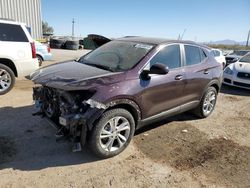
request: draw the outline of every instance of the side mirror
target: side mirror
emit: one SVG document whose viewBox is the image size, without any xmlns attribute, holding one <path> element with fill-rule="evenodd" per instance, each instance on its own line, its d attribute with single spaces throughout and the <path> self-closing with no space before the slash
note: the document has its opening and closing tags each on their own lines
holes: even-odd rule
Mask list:
<svg viewBox="0 0 250 188">
<path fill-rule="evenodd" d="M 143 70 L 141 74 L 141 78 L 145 80 L 149 80 L 150 78 L 150 76 L 148 75 L 153 74 L 164 75 L 168 73 L 169 71 L 168 67 L 167 67 L 163 64 L 159 63 L 155 63 L 157 64 L 152 65 L 150 69 L 151 70 Z"/>
<path fill-rule="evenodd" d="M 168 66 L 167 68 L 164 64 L 158 63 L 154 64 L 153 64 L 150 69 L 148 73 L 149 74 L 155 74 L 164 75 L 168 73 L 169 71 Z"/>
</svg>

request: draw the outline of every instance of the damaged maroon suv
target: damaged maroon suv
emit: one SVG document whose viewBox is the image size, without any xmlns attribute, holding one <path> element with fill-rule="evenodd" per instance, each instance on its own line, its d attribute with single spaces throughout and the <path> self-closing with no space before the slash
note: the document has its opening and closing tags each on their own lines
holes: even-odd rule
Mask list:
<svg viewBox="0 0 250 188">
<path fill-rule="evenodd" d="M 34 88 L 33 96 L 38 110 L 35 114 L 44 117 L 58 127 L 58 131 L 57 136 L 70 138 L 74 141 L 73 150 L 80 151 L 86 140 L 93 153 L 103 158 L 113 157 L 123 151 L 129 144 L 134 134 L 135 130 L 145 125 L 151 124 L 176 114 L 191 110 L 200 117 L 204 118 L 210 115 L 214 110 L 218 93 L 220 89 L 222 77 L 222 69 L 211 54 L 209 48 L 192 42 L 150 38 L 136 37 L 127 37 L 109 42 L 76 61 L 65 62 L 43 68 L 33 73 L 31 77 L 34 83 L 39 85 Z"/>
</svg>

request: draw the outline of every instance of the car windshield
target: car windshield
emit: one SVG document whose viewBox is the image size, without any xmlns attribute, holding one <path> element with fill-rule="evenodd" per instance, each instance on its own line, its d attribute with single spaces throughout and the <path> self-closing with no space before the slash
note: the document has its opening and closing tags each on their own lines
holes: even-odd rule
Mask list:
<svg viewBox="0 0 250 188">
<path fill-rule="evenodd" d="M 92 66 L 107 70 L 114 72 L 125 71 L 131 69 L 153 48 L 153 45 L 146 44 L 133 42 L 121 41 L 111 41 L 102 46 L 98 48 L 92 52 L 81 58 L 80 58 L 79 62 Z"/>
<path fill-rule="evenodd" d="M 233 55 L 242 56 L 246 55 L 249 51 L 235 51 L 231 53 L 228 55 Z"/>
<path fill-rule="evenodd" d="M 248 54 L 239 60 L 239 62 L 250 63 L 250 53 Z"/>
</svg>

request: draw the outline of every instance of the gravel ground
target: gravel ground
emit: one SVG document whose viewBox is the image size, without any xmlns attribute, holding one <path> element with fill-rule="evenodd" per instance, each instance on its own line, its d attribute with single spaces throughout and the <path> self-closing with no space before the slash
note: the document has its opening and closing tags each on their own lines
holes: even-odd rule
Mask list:
<svg viewBox="0 0 250 188">
<path fill-rule="evenodd" d="M 191 114 L 186 113 L 170 118 L 163 122 L 150 125 L 138 131 L 129 147 L 120 155 L 110 159 L 100 160 L 91 154 L 89 150 L 85 148 L 81 153 L 71 153 L 71 144 L 67 142 L 56 142 L 54 137 L 55 131 L 45 120 L 31 115 L 34 111 L 32 97 L 32 83 L 27 80 L 18 80 L 13 90 L 6 95 L 0 97 L 0 187 L 128 187 L 250 187 L 250 91 L 223 86 L 218 98 L 216 109 L 208 119 L 198 119 Z M 44 66 L 64 60 L 73 59 L 82 55 L 87 51 L 53 50 L 54 62 L 44 62 Z"/>
</svg>

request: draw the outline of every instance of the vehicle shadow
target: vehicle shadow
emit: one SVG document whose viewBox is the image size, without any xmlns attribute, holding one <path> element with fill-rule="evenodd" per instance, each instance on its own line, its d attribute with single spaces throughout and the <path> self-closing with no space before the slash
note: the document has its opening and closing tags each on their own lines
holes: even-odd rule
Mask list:
<svg viewBox="0 0 250 188">
<path fill-rule="evenodd" d="M 18 108 L 8 107 L 0 108 L 0 169 L 10 168 L 27 171 L 34 170 L 38 170 L 51 167 L 74 165 L 94 162 L 100 160 L 93 155 L 92 155 L 88 149 L 84 148 L 82 152 L 74 153 L 71 150 L 72 145 L 69 141 L 61 142 L 56 142 L 55 135 L 56 130 L 50 126 L 46 120 L 36 116 L 31 116 L 34 111 L 33 106 L 26 106 L 24 107 L 16 107 Z"/>
<path fill-rule="evenodd" d="M 223 85 L 222 86 L 220 92 L 226 94 L 236 95 L 243 96 L 250 96 L 250 90 L 239 88 L 231 86 Z"/>
</svg>

